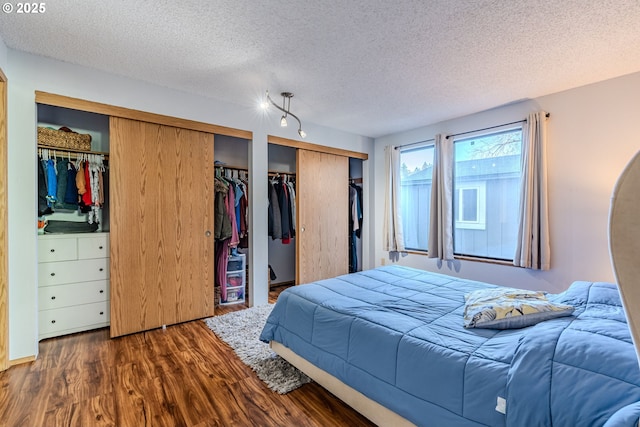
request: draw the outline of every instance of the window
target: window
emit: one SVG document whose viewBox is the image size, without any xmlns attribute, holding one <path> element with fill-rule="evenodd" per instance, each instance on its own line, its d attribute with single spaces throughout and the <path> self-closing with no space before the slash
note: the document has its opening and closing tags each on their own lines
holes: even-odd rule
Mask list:
<svg viewBox="0 0 640 427">
<path fill-rule="evenodd" d="M 434 147 L 430 145 L 401 151 L 400 156 L 401 171 L 400 184 L 400 206 L 405 244 L 405 248 L 410 249 L 426 251 L 428 243 L 430 214 L 430 207 L 432 180 L 432 171 L 434 151 Z"/>
<path fill-rule="evenodd" d="M 453 208 L 454 224 L 454 254 L 465 255 L 497 259 L 512 260 L 515 250 L 517 235 L 521 165 L 521 149 L 522 129 L 517 128 L 454 141 L 454 204 Z"/>
<path fill-rule="evenodd" d="M 457 186 L 454 197 L 455 227 L 459 228 L 484 230 L 486 226 L 486 182 L 480 181 L 476 182 L 462 183 Z"/>
</svg>

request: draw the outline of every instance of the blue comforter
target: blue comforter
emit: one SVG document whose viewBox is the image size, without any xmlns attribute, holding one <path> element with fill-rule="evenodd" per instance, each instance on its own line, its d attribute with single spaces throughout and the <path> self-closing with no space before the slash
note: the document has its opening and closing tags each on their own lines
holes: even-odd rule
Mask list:
<svg viewBox="0 0 640 427">
<path fill-rule="evenodd" d="M 576 309 L 573 316 L 546 321 L 531 327 L 513 330 L 464 329 L 462 320 L 465 293 L 492 285 L 399 266 L 387 266 L 291 288 L 282 292 L 261 334 L 260 340 L 279 342 L 350 386 L 418 425 L 451 426 L 601 426 L 611 418 L 610 424 L 627 425 L 637 421 L 637 403 L 640 399 L 640 370 L 616 287 L 607 283 L 575 282 L 566 292 L 549 297 L 555 301 L 573 305 Z"/>
</svg>

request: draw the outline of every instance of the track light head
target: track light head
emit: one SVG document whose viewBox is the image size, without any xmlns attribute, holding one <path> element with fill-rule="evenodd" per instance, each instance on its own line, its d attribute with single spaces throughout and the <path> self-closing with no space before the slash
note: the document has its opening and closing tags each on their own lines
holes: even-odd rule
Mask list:
<svg viewBox="0 0 640 427">
<path fill-rule="evenodd" d="M 281 117 L 280 122 L 281 127 L 288 127 L 287 117 L 292 116 L 298 123 L 298 133 L 301 138 L 305 138 L 307 133 L 302 130 L 301 122 L 299 118 L 294 114 L 290 112 L 290 106 L 291 98 L 295 95 L 291 92 L 281 92 L 280 94 L 283 98 L 282 103 L 282 107 L 275 103 L 270 97 L 268 91 L 266 91 L 265 98 L 260 104 L 262 108 L 266 110 L 270 105 L 272 105 L 279 110 L 284 113 Z"/>
</svg>

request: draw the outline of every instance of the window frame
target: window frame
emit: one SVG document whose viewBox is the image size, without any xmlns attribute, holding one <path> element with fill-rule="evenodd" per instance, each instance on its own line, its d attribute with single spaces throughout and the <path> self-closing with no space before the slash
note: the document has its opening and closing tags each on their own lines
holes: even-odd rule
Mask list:
<svg viewBox="0 0 640 427">
<path fill-rule="evenodd" d="M 458 211 L 458 217 L 454 217 L 454 228 L 481 230 L 486 230 L 486 181 L 471 181 L 455 186 L 459 208 Z M 465 190 L 472 190 L 470 189 L 476 190 L 476 201 L 475 205 L 476 219 L 475 221 L 465 220 L 461 218 L 464 214 L 464 207 L 466 207 L 465 199 L 462 195 Z M 455 212 L 455 197 L 454 200 L 454 207 L 453 212 Z"/>
<path fill-rule="evenodd" d="M 523 128 L 522 124 L 518 125 L 509 124 L 504 126 L 481 130 L 475 132 L 465 133 L 464 137 L 458 140 L 454 140 L 454 149 L 453 164 L 454 176 L 452 184 L 452 189 L 454 193 L 452 196 L 452 216 L 453 222 L 452 233 L 453 231 L 454 258 L 484 262 L 505 264 L 510 265 L 513 263 L 513 258 L 504 258 L 485 256 L 460 252 L 456 250 L 455 240 L 456 228 L 459 223 L 457 220 L 455 209 L 455 203 L 457 190 L 460 184 L 456 185 L 455 171 L 456 169 L 455 144 L 470 140 L 510 133 L 516 131 L 520 131 L 520 144 L 522 144 L 523 134 Z M 488 208 L 486 204 L 486 181 L 484 181 L 485 186 L 484 193 L 482 198 L 484 202 L 484 228 L 478 228 L 462 226 L 460 229 L 473 229 L 482 230 L 486 229 L 487 223 L 487 219 L 486 212 Z M 476 180 L 463 183 L 463 186 L 476 182 L 480 182 Z M 523 154 L 521 145 L 520 150 L 520 159 Z M 522 177 L 522 169 L 520 168 L 520 177 Z M 480 197 L 478 197 L 478 202 L 480 202 Z M 520 192 L 517 196 L 521 197 Z"/>
<path fill-rule="evenodd" d="M 415 152 L 421 150 L 432 150 L 432 157 L 435 150 L 435 140 L 429 140 L 418 143 L 407 144 L 411 146 L 403 149 L 402 147 L 399 148 L 400 152 L 400 165 L 402 168 L 402 154 L 405 153 Z M 414 247 L 407 245 L 406 240 L 406 233 L 405 235 L 405 249 L 410 252 L 423 254 L 428 253 L 428 244 L 426 248 L 422 248 Z M 401 194 L 402 192 L 402 176 L 400 176 L 400 182 Z M 429 214 L 429 218 L 431 213 L 430 210 L 430 198 L 428 202 Z M 424 226 L 429 231 L 429 226 L 428 221 Z M 401 215 L 404 221 L 404 215 L 402 212 Z M 428 234 L 425 239 L 428 243 Z M 403 222 L 403 233 L 405 226 Z M 402 201 L 401 205 L 405 203 Z"/>
<path fill-rule="evenodd" d="M 504 265 L 513 265 L 513 257 L 509 258 L 493 257 L 456 252 L 455 243 L 456 228 L 472 230 L 485 230 L 488 225 L 487 207 L 487 185 L 486 181 L 471 180 L 457 185 L 455 175 L 456 166 L 455 147 L 451 166 L 454 172 L 452 187 L 453 192 L 451 204 L 452 214 L 452 238 L 454 242 L 454 259 Z M 457 217 L 455 211 L 456 197 L 458 202 L 464 198 L 460 196 L 460 191 L 471 188 L 478 190 L 476 203 L 477 221 L 464 221 Z M 523 134 L 523 126 L 511 123 L 507 125 L 466 133 L 462 139 L 452 141 L 454 143 L 476 138 L 480 138 L 514 132 L 520 132 L 520 144 L 522 144 Z M 401 153 L 422 149 L 434 149 L 435 145 L 432 139 L 421 143 L 410 143 L 406 149 L 398 148 Z M 429 249 L 406 246 L 406 253 L 425 255 L 429 254 Z M 519 179 L 523 176 L 521 167 L 519 173 Z M 522 146 L 520 146 L 520 156 L 522 156 Z M 459 208 L 458 216 L 463 212 Z M 429 202 L 429 211 L 432 208 Z M 429 228 L 429 223 L 424 225 Z M 521 197 L 519 191 L 517 196 Z"/>
</svg>

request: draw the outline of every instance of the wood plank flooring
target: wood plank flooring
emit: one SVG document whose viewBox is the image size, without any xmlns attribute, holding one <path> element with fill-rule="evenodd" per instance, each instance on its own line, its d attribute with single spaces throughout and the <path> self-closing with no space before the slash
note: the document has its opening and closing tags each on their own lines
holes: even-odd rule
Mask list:
<svg viewBox="0 0 640 427">
<path fill-rule="evenodd" d="M 285 395 L 280 395 L 267 388 L 246 365 L 242 363 L 228 345 L 216 337 L 202 321 L 193 321 L 161 329 L 110 339 L 108 328 L 45 340 L 40 343 L 40 353 L 37 361 L 15 366 L 0 374 L 0 426 L 226 426 L 373 426 L 373 424 L 315 383 L 311 383 Z M 217 315 L 243 308 L 241 306 L 228 306 L 215 309 Z M 277 289 L 269 294 L 272 303 L 277 297 Z"/>
</svg>

